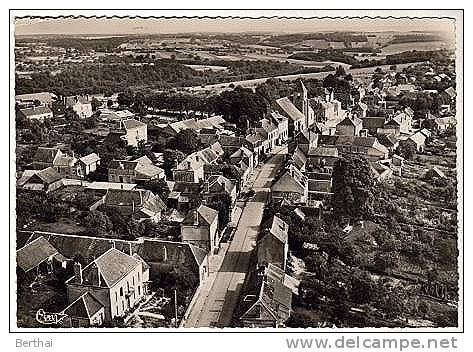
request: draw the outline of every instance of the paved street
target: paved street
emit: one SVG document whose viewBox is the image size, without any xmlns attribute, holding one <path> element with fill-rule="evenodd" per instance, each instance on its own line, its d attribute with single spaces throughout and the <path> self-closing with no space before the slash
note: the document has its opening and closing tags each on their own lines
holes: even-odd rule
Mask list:
<svg viewBox="0 0 473 352">
<path fill-rule="evenodd" d="M 255 247 L 255 243 L 262 219 L 265 203 L 269 194 L 269 188 L 273 179 L 284 160 L 284 154 L 280 153 L 274 156 L 260 167 L 256 169 L 251 188 L 255 190 L 255 196 L 245 204 L 241 201 L 242 211 L 234 237 L 228 248 L 222 248 L 220 257 L 213 258 L 212 262 L 217 263 L 217 267 L 210 265 L 215 271 L 201 287 L 189 315 L 181 325 L 185 327 L 203 327 L 216 326 L 221 327 L 230 326 L 234 309 L 238 302 L 241 289 L 247 273 L 252 249 Z"/>
</svg>

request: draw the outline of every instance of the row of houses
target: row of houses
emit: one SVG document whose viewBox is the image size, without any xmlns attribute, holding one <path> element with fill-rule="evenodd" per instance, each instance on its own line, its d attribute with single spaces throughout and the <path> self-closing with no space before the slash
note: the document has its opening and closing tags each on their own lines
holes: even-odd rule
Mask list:
<svg viewBox="0 0 473 352">
<path fill-rule="evenodd" d="M 288 237 L 289 225 L 281 219 L 278 215 L 274 215 L 267 222 L 263 224 L 257 240 L 256 253 L 257 260 L 256 267 L 250 274 L 246 284 L 246 288 L 240 309 L 241 313 L 240 318 L 240 322 L 243 327 L 281 327 L 289 319 L 292 309 L 292 303 L 293 295 L 298 295 L 298 291 L 299 281 L 286 273 L 286 269 L 288 253 Z"/>
</svg>

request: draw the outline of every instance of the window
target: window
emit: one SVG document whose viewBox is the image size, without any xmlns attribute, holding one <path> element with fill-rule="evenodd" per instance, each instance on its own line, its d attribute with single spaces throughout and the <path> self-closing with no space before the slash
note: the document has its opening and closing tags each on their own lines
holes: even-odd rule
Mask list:
<svg viewBox="0 0 473 352">
<path fill-rule="evenodd" d="M 118 304 L 116 307 L 116 315 L 118 316 L 119 315 Z"/>
<path fill-rule="evenodd" d="M 123 289 L 124 288 L 120 287 L 120 296 L 123 296 Z"/>
<path fill-rule="evenodd" d="M 133 275 L 132 279 L 133 287 L 135 284 L 135 280 Z"/>
<path fill-rule="evenodd" d="M 116 291 L 115 292 L 115 301 L 118 301 L 118 295 Z"/>
<path fill-rule="evenodd" d="M 138 271 L 138 282 L 140 282 L 140 273 Z"/>
<path fill-rule="evenodd" d="M 140 288 L 140 286 L 138 286 L 138 295 L 141 295 Z"/>
</svg>

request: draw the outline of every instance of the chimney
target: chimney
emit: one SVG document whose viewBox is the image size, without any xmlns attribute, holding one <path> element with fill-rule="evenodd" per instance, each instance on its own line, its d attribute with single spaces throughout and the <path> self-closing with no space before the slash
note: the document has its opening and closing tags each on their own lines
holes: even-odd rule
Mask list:
<svg viewBox="0 0 473 352">
<path fill-rule="evenodd" d="M 78 282 L 82 284 L 83 283 L 82 270 L 82 265 L 80 263 L 76 262 L 74 264 L 74 276 Z"/>
<path fill-rule="evenodd" d="M 194 226 L 197 226 L 198 224 L 198 212 L 196 208 L 193 212 L 194 217 L 193 218 L 194 222 Z"/>
<path fill-rule="evenodd" d="M 360 220 L 359 222 L 362 229 L 363 227 L 364 229 L 364 221 Z"/>
<path fill-rule="evenodd" d="M 99 266 L 97 266 L 97 269 L 98 283 L 99 288 L 101 285 L 101 271 Z"/>
</svg>

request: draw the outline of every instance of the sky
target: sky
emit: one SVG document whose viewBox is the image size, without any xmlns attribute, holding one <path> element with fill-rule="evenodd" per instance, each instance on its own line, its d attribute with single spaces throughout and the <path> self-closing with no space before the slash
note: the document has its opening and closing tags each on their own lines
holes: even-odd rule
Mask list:
<svg viewBox="0 0 473 352">
<path fill-rule="evenodd" d="M 224 32 L 228 33 L 249 32 L 265 32 L 288 33 L 324 31 L 357 31 L 361 32 L 394 31 L 406 32 L 411 31 L 438 31 L 454 33 L 454 21 L 450 19 L 370 19 L 366 18 L 360 19 L 347 18 L 329 19 L 245 19 L 238 18 L 230 19 L 167 18 L 135 19 L 104 18 L 100 19 L 94 18 L 90 19 L 80 18 L 74 19 L 70 18 L 46 19 L 37 18 L 33 19 L 15 19 L 15 35 L 30 35 L 59 34 L 68 35 L 89 34 L 107 35 L 130 34 L 147 34 L 209 32 Z"/>
</svg>

